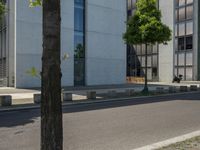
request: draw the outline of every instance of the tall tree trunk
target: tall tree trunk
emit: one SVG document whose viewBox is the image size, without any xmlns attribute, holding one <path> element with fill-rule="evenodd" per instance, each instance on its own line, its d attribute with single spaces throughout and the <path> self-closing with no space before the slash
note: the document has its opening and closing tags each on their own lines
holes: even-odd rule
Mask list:
<svg viewBox="0 0 200 150">
<path fill-rule="evenodd" d="M 147 94 L 148 92 L 147 78 L 147 49 L 148 45 L 146 42 L 145 47 L 145 83 L 143 91 L 143 93 Z"/>
<path fill-rule="evenodd" d="M 60 32 L 61 28 L 60 5 L 60 0 L 43 0 L 43 45 L 42 68 L 42 81 L 41 110 L 41 150 L 63 150 L 63 136 L 62 115 L 61 92 L 61 75 L 60 62 L 61 64 L 60 57 Z"/>
</svg>

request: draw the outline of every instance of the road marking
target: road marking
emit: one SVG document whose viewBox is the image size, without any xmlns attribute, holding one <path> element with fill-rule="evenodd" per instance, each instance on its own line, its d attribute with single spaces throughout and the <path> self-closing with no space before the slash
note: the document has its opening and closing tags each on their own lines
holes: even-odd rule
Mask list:
<svg viewBox="0 0 200 150">
<path fill-rule="evenodd" d="M 184 141 L 190 139 L 194 137 L 200 136 L 200 130 L 194 132 L 192 132 L 188 134 L 184 134 L 184 135 L 173 138 L 163 141 L 149 145 L 142 147 L 134 149 L 131 150 L 153 150 L 158 149 L 163 147 L 168 146 L 172 144 L 176 144 L 175 143 Z"/>
</svg>

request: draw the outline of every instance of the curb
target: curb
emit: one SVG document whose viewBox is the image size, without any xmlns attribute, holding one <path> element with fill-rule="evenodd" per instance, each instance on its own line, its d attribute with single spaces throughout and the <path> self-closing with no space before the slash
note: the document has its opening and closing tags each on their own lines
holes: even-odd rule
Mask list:
<svg viewBox="0 0 200 150">
<path fill-rule="evenodd" d="M 98 103 L 110 102 L 117 101 L 129 100 L 134 99 L 149 98 L 171 96 L 187 94 L 199 93 L 199 91 L 193 91 L 189 92 L 173 93 L 162 94 L 160 95 L 144 96 L 130 97 L 124 98 L 120 98 L 106 99 L 98 100 L 80 101 L 68 103 L 63 103 L 62 106 L 69 106 L 84 105 Z M 28 105 L 20 106 L 21 105 L 14 107 L 0 108 L 0 112 L 15 111 L 24 110 L 35 109 L 39 109 L 40 107 L 40 105 L 36 104 L 30 104 L 27 106 Z"/>
<path fill-rule="evenodd" d="M 131 150 L 153 150 L 160 149 L 160 148 L 168 146 L 179 142 L 183 142 L 184 141 L 195 137 L 200 136 L 200 130 L 194 132 L 192 132 L 188 134 L 184 134 L 184 135 L 173 138 L 163 141 L 149 145 L 142 147 L 134 149 Z"/>
</svg>

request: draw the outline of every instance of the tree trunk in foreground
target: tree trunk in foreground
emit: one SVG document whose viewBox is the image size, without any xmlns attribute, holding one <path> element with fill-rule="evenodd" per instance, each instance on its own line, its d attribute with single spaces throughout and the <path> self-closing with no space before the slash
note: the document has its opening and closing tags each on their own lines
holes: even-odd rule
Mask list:
<svg viewBox="0 0 200 150">
<path fill-rule="evenodd" d="M 60 0 L 43 0 L 43 45 L 42 68 L 42 72 L 41 77 L 42 75 L 41 104 L 41 150 L 62 150 L 63 148 L 62 114 L 61 93 L 61 85 L 60 52 L 60 26 L 61 22 L 60 11 Z"/>
</svg>

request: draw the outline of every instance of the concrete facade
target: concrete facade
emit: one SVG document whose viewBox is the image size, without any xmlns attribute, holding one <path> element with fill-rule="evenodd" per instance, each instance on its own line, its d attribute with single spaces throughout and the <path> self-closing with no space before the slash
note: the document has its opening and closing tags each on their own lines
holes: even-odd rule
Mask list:
<svg viewBox="0 0 200 150">
<path fill-rule="evenodd" d="M 86 0 L 86 23 L 85 21 L 86 39 L 86 61 L 85 63 L 86 67 L 85 76 L 87 85 L 116 84 L 121 84 L 126 82 L 126 46 L 122 39 L 122 35 L 125 31 L 126 11 L 126 1 L 122 0 L 100 0 Z M 13 35 L 9 35 L 11 48 L 8 50 L 12 52 L 12 59 L 14 55 L 13 63 L 10 65 L 13 71 L 14 85 L 16 87 L 40 87 L 40 79 L 34 78 L 26 73 L 30 68 L 35 67 L 39 72 L 41 67 L 42 45 L 42 12 L 40 7 L 33 8 L 29 8 L 29 1 L 25 0 L 10 0 L 11 18 L 10 24 Z M 74 0 L 61 0 L 61 11 L 62 23 L 61 28 L 61 49 L 62 57 L 67 53 L 69 57 L 68 59 L 62 61 L 62 86 L 74 86 Z"/>
<path fill-rule="evenodd" d="M 167 45 L 160 44 L 159 47 L 159 81 L 164 82 L 170 82 L 173 80 L 174 72 L 174 39 L 173 41 L 174 37 L 174 0 L 159 0 L 159 9 L 161 10 L 162 16 L 162 22 L 168 26 L 171 29 L 172 33 L 172 40 L 167 43 Z"/>
</svg>

